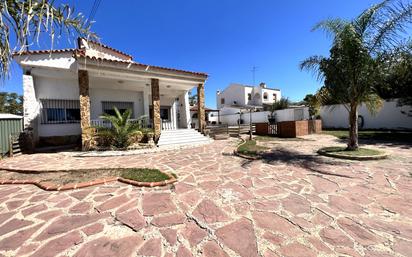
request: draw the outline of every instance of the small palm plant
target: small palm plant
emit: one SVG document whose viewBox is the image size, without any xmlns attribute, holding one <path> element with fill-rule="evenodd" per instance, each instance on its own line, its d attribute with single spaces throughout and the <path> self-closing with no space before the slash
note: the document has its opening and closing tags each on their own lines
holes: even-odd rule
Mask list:
<svg viewBox="0 0 412 257">
<path fill-rule="evenodd" d="M 130 122 L 131 112 L 130 108 L 122 113 L 114 106 L 115 115 L 103 114 L 100 118 L 111 123 L 111 128 L 103 127 L 98 127 L 98 136 L 107 137 L 112 137 L 112 143 L 114 147 L 119 148 L 125 148 L 130 145 L 130 137 L 137 133 L 141 133 L 139 123 L 134 123 Z"/>
</svg>

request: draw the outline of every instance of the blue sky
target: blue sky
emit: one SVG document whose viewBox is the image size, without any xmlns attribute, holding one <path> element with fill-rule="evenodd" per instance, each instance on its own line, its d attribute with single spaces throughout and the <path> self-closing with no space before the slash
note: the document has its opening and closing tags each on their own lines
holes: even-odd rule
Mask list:
<svg viewBox="0 0 412 257">
<path fill-rule="evenodd" d="M 310 32 L 311 28 L 316 22 L 329 17 L 351 18 L 378 1 L 364 0 L 314 0 L 310 1 L 298 0 L 279 1 L 269 0 L 168 0 L 132 0 L 114 1 L 102 0 L 96 15 L 93 29 L 100 37 L 102 42 L 134 56 L 134 60 L 142 63 L 205 72 L 211 75 L 206 84 L 206 106 L 216 107 L 215 92 L 219 89 L 223 89 L 231 82 L 253 84 L 252 67 L 257 66 L 256 83 L 266 82 L 268 86 L 281 89 L 282 95 L 296 101 L 302 99 L 306 94 L 315 92 L 320 85 L 311 74 L 299 70 L 298 65 L 305 58 L 315 54 L 327 55 L 331 41 L 321 32 Z M 0 89 L 2 91 L 12 91 L 21 93 L 21 70 L 14 64 L 11 76 Z M 94 0 L 84 0 L 80 1 L 68 0 L 68 4 L 75 4 L 77 10 L 89 15 Z M 73 47 L 65 39 L 54 48 Z"/>
</svg>

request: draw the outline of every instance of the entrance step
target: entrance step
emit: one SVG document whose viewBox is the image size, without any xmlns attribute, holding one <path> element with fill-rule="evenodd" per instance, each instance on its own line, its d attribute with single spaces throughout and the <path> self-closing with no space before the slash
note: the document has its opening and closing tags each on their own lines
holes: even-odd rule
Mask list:
<svg viewBox="0 0 412 257">
<path fill-rule="evenodd" d="M 197 131 L 193 129 L 178 129 L 176 130 L 164 130 L 162 131 L 157 145 L 160 146 L 187 145 L 191 145 L 204 144 L 212 142 L 212 139 L 203 135 Z"/>
</svg>

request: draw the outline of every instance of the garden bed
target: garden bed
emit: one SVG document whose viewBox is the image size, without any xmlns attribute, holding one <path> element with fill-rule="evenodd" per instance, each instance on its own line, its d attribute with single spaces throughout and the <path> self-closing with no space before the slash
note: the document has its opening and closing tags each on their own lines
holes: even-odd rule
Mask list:
<svg viewBox="0 0 412 257">
<path fill-rule="evenodd" d="M 60 171 L 55 171 L 35 173 L 25 173 L 13 171 L 2 171 L 1 175 L 0 184 L 32 184 L 48 191 L 60 191 L 86 187 L 96 185 L 117 181 L 138 186 L 150 187 L 161 186 L 173 183 L 177 181 L 175 175 L 163 172 L 157 169 L 137 168 L 127 168 L 125 169 L 103 169 Z"/>
<path fill-rule="evenodd" d="M 349 151 L 351 150 L 346 150 L 346 147 L 326 147 L 318 150 L 318 153 L 325 156 L 343 159 L 356 160 L 375 160 L 384 159 L 388 157 L 389 156 L 385 152 L 373 149 L 364 148 L 360 148 L 357 150 Z"/>
<path fill-rule="evenodd" d="M 243 158 L 255 160 L 260 158 L 260 154 L 269 149 L 269 148 L 262 146 L 258 145 L 256 140 L 247 140 L 240 143 L 235 151 L 234 150 L 235 155 L 236 155 Z"/>
</svg>

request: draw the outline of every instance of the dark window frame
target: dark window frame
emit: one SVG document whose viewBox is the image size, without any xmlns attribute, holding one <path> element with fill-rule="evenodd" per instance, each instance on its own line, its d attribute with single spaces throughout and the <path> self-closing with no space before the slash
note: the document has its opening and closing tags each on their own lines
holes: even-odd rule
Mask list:
<svg viewBox="0 0 412 257">
<path fill-rule="evenodd" d="M 80 109 L 80 100 L 64 99 L 39 99 L 41 104 L 41 111 L 40 124 L 76 124 L 80 123 L 81 118 Z"/>
</svg>

